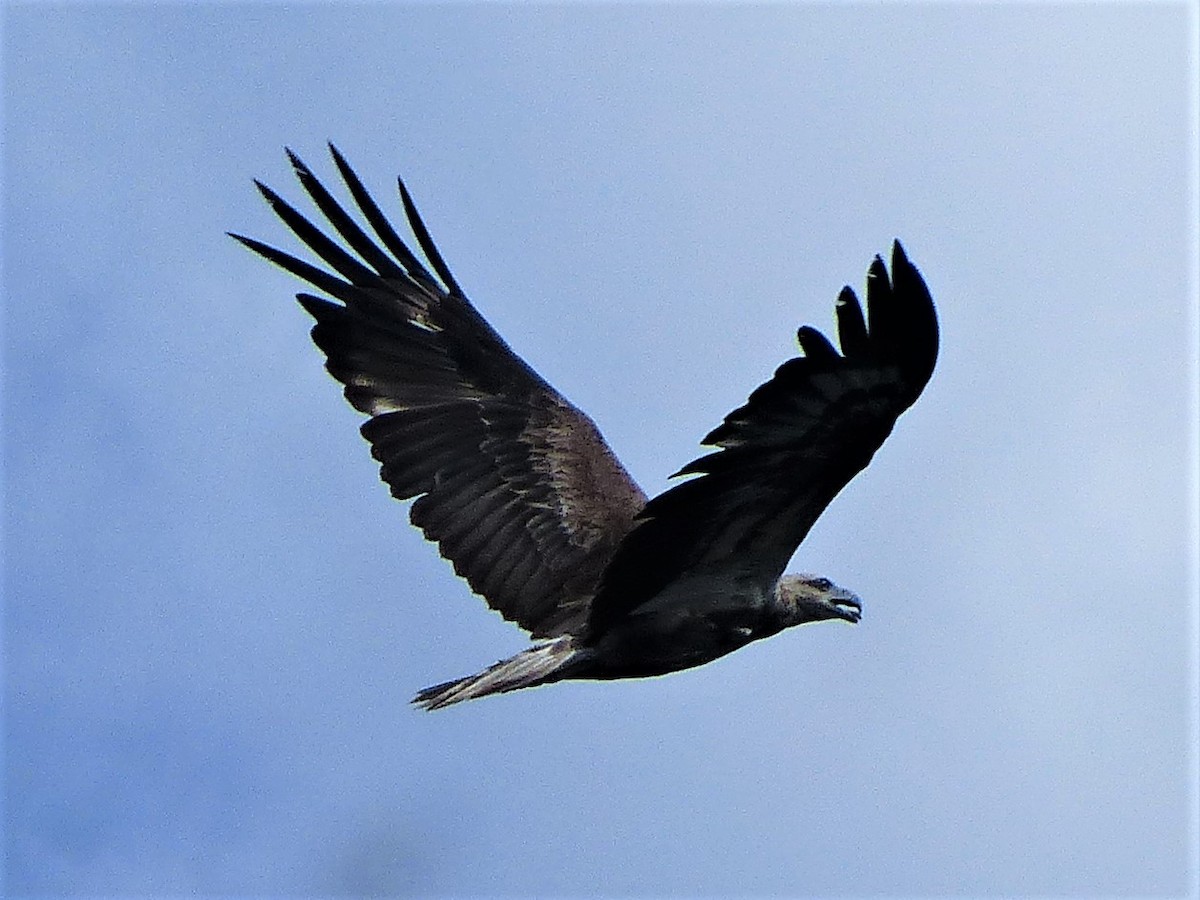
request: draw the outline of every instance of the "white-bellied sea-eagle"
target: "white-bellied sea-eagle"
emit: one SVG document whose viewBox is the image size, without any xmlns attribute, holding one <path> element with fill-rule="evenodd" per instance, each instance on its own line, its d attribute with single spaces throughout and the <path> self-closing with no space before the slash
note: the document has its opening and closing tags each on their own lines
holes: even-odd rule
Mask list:
<svg viewBox="0 0 1200 900">
<path fill-rule="evenodd" d="M 819 576 L 782 574 L 792 554 L 830 501 L 867 463 L 932 376 L 939 344 L 937 317 L 926 284 L 897 241 L 892 247 L 891 274 L 877 255 L 867 274 L 866 317 L 852 288 L 843 287 L 835 305 L 840 352 L 818 331 L 805 325 L 796 334 L 803 354 L 787 361 L 701 442 L 715 449 L 677 472 L 693 476 L 648 500 L 605 443 L 595 425 L 522 360 L 469 302 L 442 259 L 401 180 L 398 190 L 409 225 L 432 273 L 401 239 L 339 152 L 330 145 L 333 160 L 373 238 L 289 150 L 300 183 L 341 240 L 332 239 L 265 185 L 255 182 L 271 208 L 326 267 L 321 268 L 251 238 L 231 235 L 247 247 L 314 286 L 324 297 L 300 292 L 298 301 L 316 321 L 311 334 L 351 405 L 370 417 L 361 428 L 394 498 L 413 501 L 409 517 L 488 605 L 533 635 L 534 646 L 479 673 L 422 690 L 413 701 L 429 710 L 487 695 L 569 679 L 608 679 L 651 676 L 697 666 L 794 625 L 830 619 L 858 622 L 862 607 L 856 595 Z"/>
</svg>

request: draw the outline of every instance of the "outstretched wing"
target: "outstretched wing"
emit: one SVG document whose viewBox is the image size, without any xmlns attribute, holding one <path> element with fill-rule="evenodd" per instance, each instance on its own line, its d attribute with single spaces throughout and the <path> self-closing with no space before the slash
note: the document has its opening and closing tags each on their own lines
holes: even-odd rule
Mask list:
<svg viewBox="0 0 1200 900">
<path fill-rule="evenodd" d="M 358 410 L 371 416 L 361 429 L 381 467 L 381 476 L 397 499 L 417 498 L 409 517 L 491 607 L 540 638 L 575 631 L 582 626 L 600 574 L 646 498 L 613 455 L 590 419 L 569 403 L 510 349 L 465 297 L 435 247 L 402 181 L 398 186 L 409 225 L 437 278 L 429 272 L 399 237 L 336 148 L 330 145 L 333 159 L 354 200 L 378 241 L 368 235 L 292 152 L 287 152 L 300 182 L 346 246 L 338 244 L 263 184 L 255 183 L 279 217 L 333 273 L 247 237 L 231 235 L 246 246 L 316 287 L 333 300 L 302 293 L 296 297 L 315 320 L 312 339 L 327 356 L 326 369 L 345 386 L 345 397 Z"/>
<path fill-rule="evenodd" d="M 892 280 L 878 255 L 868 270 L 866 322 L 854 290 L 843 288 L 836 305 L 841 355 L 818 330 L 802 326 L 797 336 L 804 355 L 788 361 L 701 443 L 721 448 L 690 463 L 677 473 L 699 475 L 650 500 L 606 569 L 589 619 L 589 633 L 597 635 L 684 573 L 735 560 L 749 574 L 777 578 L 822 511 L 855 474 L 863 469 L 890 433 L 898 416 L 916 400 L 933 372 L 938 350 L 938 325 L 932 299 L 922 278 L 897 241 L 892 250 Z"/>
</svg>

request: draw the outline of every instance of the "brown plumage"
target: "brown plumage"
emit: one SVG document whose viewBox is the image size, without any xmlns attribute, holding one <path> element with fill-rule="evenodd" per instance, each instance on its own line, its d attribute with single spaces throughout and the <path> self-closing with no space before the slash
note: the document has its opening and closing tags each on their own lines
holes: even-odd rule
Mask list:
<svg viewBox="0 0 1200 900">
<path fill-rule="evenodd" d="M 831 618 L 857 621 L 861 606 L 854 595 L 816 576 L 781 576 L 787 561 L 826 505 L 869 461 L 902 411 L 915 401 L 931 374 L 939 345 L 936 318 L 924 281 L 895 243 L 891 276 L 878 256 L 868 271 L 867 320 L 848 286 L 837 299 L 841 354 L 816 330 L 802 327 L 797 335 L 805 355 L 789 361 L 702 442 L 717 449 L 678 472 L 697 475 L 648 501 L 606 445 L 594 424 L 518 357 L 466 299 L 434 245 L 402 181 L 398 189 L 410 227 L 435 277 L 399 237 L 339 152 L 330 146 L 334 162 L 375 239 L 367 234 L 291 151 L 288 156 L 302 185 L 345 245 L 335 242 L 263 184 L 257 185 L 275 212 L 332 272 L 247 237 L 233 237 L 328 295 L 297 295 L 316 323 L 311 333 L 350 404 L 370 417 L 361 429 L 395 498 L 413 501 L 409 518 L 490 606 L 543 642 L 474 676 L 424 690 L 415 701 L 431 709 L 466 699 L 569 678 L 616 678 L 658 674 L 700 664 L 791 625 Z"/>
</svg>

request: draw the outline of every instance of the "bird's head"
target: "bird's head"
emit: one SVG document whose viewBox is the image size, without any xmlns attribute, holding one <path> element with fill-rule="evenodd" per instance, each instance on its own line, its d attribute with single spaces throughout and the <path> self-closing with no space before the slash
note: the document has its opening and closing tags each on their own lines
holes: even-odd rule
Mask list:
<svg viewBox="0 0 1200 900">
<path fill-rule="evenodd" d="M 793 625 L 836 618 L 855 623 L 861 618 L 862 605 L 860 599 L 852 592 L 835 584 L 825 577 L 805 574 L 783 576 L 778 583 L 776 591 L 777 602 L 785 614 L 789 625 Z"/>
</svg>

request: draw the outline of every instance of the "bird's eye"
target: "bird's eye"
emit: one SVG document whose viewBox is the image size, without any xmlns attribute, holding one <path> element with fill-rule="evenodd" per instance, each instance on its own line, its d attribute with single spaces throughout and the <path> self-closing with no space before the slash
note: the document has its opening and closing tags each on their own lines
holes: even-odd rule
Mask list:
<svg viewBox="0 0 1200 900">
<path fill-rule="evenodd" d="M 822 578 L 817 578 L 809 583 L 820 591 L 827 591 L 832 587 L 832 583 L 828 578 L 820 577 Z"/>
</svg>

